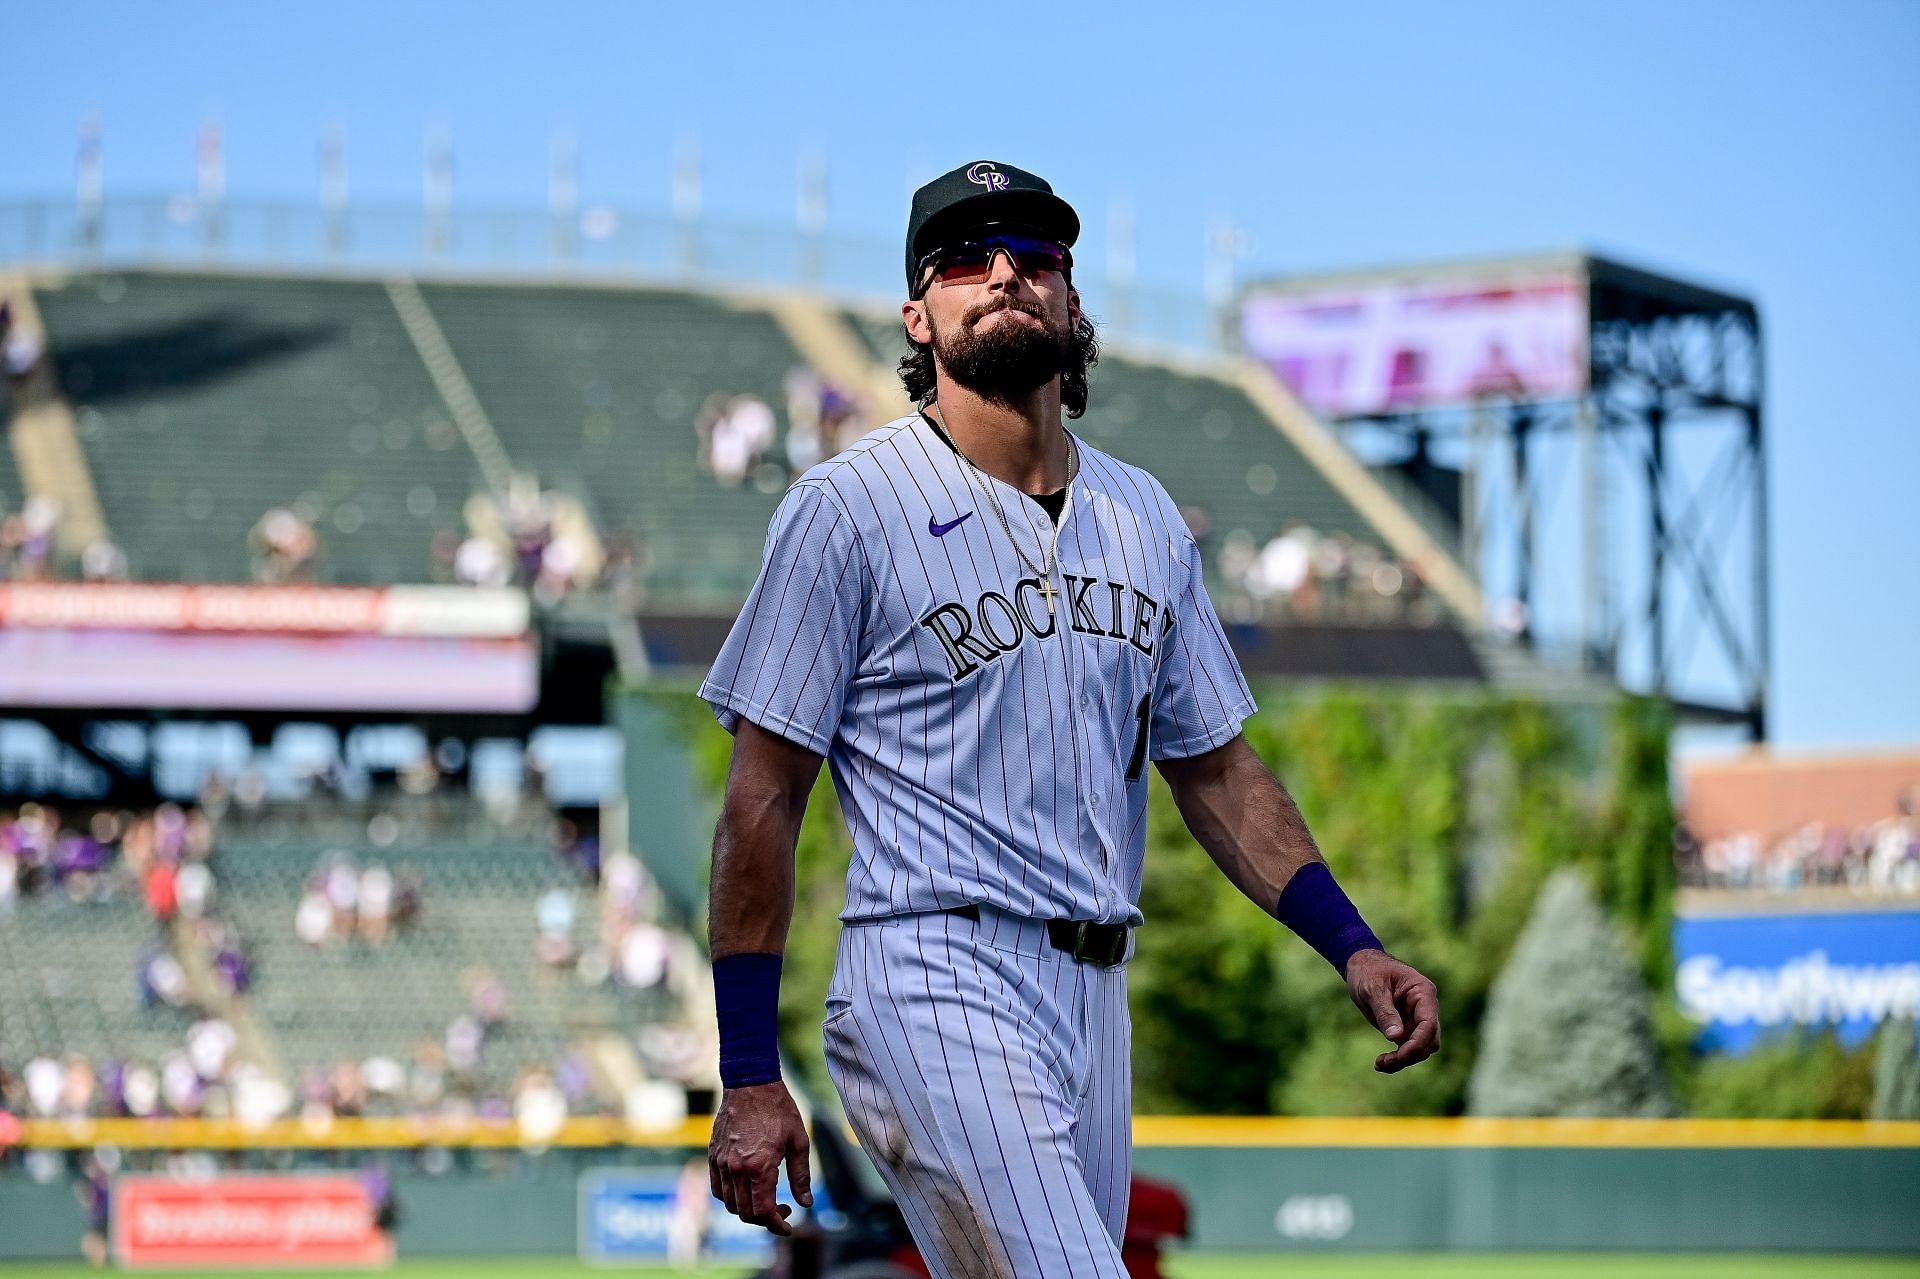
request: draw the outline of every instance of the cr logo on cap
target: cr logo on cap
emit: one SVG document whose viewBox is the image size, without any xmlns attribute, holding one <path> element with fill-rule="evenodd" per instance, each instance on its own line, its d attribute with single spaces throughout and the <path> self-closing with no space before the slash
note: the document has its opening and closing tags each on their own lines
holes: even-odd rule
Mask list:
<svg viewBox="0 0 1920 1279">
<path fill-rule="evenodd" d="M 1008 176 L 999 172 L 991 162 L 982 161 L 971 165 L 966 172 L 966 177 L 970 182 L 984 186 L 990 191 L 1006 190 L 1010 184 Z"/>
</svg>

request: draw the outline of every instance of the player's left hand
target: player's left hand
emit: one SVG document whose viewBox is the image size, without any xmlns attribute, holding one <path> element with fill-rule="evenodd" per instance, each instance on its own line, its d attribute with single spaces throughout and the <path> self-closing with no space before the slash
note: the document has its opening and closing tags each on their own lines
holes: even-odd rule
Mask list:
<svg viewBox="0 0 1920 1279">
<path fill-rule="evenodd" d="M 1441 1046 L 1441 1033 L 1438 994 L 1433 982 L 1409 965 L 1378 949 L 1357 952 L 1348 960 L 1346 974 L 1350 998 L 1374 1026 L 1397 1047 L 1376 1057 L 1375 1069 L 1382 1073 L 1395 1073 L 1432 1056 Z"/>
</svg>

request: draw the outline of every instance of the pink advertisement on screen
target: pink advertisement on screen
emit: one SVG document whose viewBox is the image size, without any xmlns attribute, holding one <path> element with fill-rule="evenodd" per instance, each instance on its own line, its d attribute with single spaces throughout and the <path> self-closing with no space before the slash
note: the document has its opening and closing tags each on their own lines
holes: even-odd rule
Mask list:
<svg viewBox="0 0 1920 1279">
<path fill-rule="evenodd" d="M 1311 408 L 1328 417 L 1349 417 L 1464 405 L 1487 400 L 1534 401 L 1573 397 L 1585 392 L 1588 378 L 1588 305 L 1584 281 L 1575 274 L 1556 273 L 1490 282 L 1461 281 L 1387 282 L 1307 292 L 1252 292 L 1242 306 L 1241 327 L 1245 350 L 1270 366 Z"/>
</svg>

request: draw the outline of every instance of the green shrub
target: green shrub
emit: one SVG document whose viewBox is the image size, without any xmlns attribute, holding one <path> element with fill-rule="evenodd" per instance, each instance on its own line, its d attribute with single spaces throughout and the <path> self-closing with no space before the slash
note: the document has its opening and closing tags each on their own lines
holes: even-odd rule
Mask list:
<svg viewBox="0 0 1920 1279">
<path fill-rule="evenodd" d="M 1699 1062 L 1690 1086 L 1689 1111 L 1699 1118 L 1860 1119 L 1865 1116 L 1873 1091 L 1873 1056 L 1871 1047 L 1847 1050 L 1831 1032 L 1798 1031 L 1769 1038 L 1742 1056 L 1712 1055 Z"/>
<path fill-rule="evenodd" d="M 1613 927 L 1594 900 L 1583 871 L 1569 867 L 1555 873 L 1542 890 L 1529 921 L 1491 993 L 1468 1091 L 1468 1110 L 1475 1115 L 1562 1116 L 1666 1116 L 1674 1111 L 1654 1030 L 1649 991 Z"/>
</svg>

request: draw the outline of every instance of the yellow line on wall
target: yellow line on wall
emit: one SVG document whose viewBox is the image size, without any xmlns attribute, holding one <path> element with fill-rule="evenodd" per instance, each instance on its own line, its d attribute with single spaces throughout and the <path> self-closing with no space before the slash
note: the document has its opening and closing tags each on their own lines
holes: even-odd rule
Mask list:
<svg viewBox="0 0 1920 1279">
<path fill-rule="evenodd" d="M 1488 1148 L 1920 1148 L 1920 1122 L 1674 1119 L 1352 1118 L 1139 1116 L 1134 1121 L 1135 1148 Z M 709 1119 L 697 1116 L 665 1129 L 639 1131 L 615 1116 L 570 1119 L 552 1140 L 525 1144 L 512 1121 L 387 1118 L 338 1119 L 318 1124 L 291 1118 L 253 1127 L 228 1120 L 159 1119 L 25 1120 L 21 1143 L 29 1148 L 76 1149 L 109 1144 L 131 1149 L 389 1149 L 431 1146 L 514 1149 L 524 1144 L 568 1148 L 624 1146 L 680 1149 L 705 1147 L 709 1137 Z"/>
<path fill-rule="evenodd" d="M 1183 1117 L 1142 1115 L 1133 1122 L 1135 1147 L 1552 1147 L 1575 1148 L 1796 1147 L 1920 1147 L 1920 1123 L 1784 1120 L 1646 1119 Z"/>
</svg>

